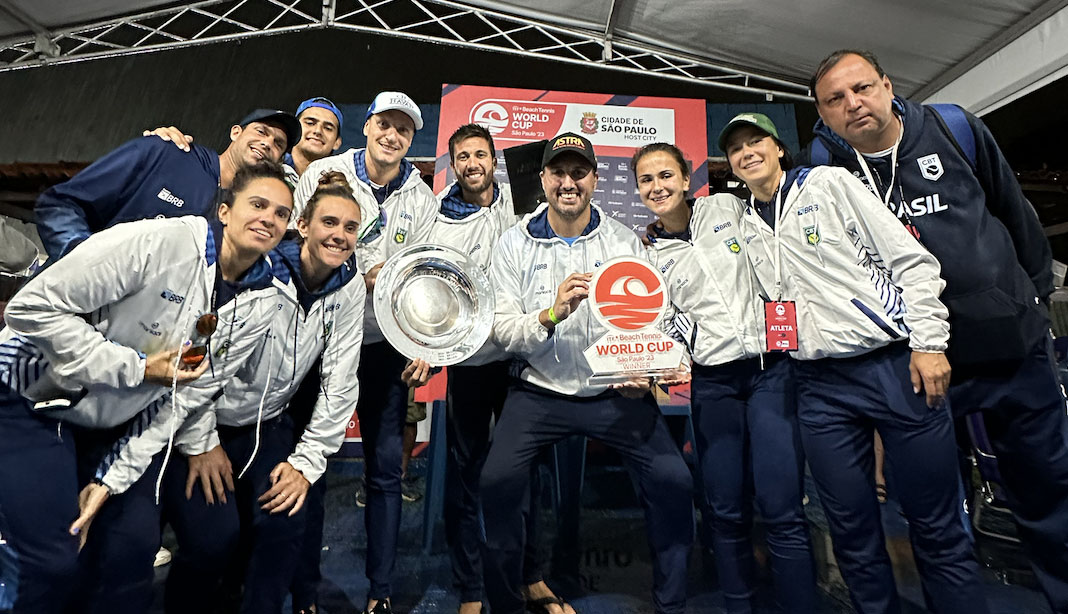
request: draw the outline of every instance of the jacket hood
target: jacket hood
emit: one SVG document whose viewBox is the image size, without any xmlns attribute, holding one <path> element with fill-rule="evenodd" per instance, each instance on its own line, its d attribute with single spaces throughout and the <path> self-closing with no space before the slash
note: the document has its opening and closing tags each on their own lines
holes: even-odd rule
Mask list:
<svg viewBox="0 0 1068 614">
<path fill-rule="evenodd" d="M 533 240 L 550 240 L 559 236 L 554 232 L 549 223 L 547 213 L 549 205 L 545 203 L 532 213 L 530 218 L 523 226 L 524 230 Z M 591 213 L 590 220 L 579 236 L 584 237 L 593 233 L 599 228 L 603 214 L 598 206 L 591 203 L 590 208 Z"/>
<path fill-rule="evenodd" d="M 275 276 L 284 283 L 292 280 L 297 290 L 298 300 L 306 312 L 314 301 L 335 292 L 353 280 L 359 274 L 354 253 L 343 264 L 335 269 L 319 289 L 312 291 L 307 288 L 302 277 L 300 260 L 301 242 L 296 239 L 284 239 L 271 253 L 271 261 L 276 262 L 275 269 Z"/>
<path fill-rule="evenodd" d="M 469 203 L 463 200 L 462 190 L 459 183 L 455 182 L 449 187 L 448 191 L 441 201 L 440 212 L 447 217 L 451 219 L 458 220 L 463 219 L 480 211 L 483 207 Z M 493 187 L 493 198 L 492 202 L 497 202 L 500 197 L 500 190 L 498 185 L 494 182 Z"/>
<path fill-rule="evenodd" d="M 795 167 L 785 172 L 785 179 L 783 183 L 781 199 L 783 204 L 783 210 L 786 210 L 786 203 L 794 187 L 801 188 L 813 167 L 802 166 L 800 167 Z M 758 201 L 755 196 L 751 196 L 747 205 L 747 209 L 751 206 L 755 206 L 759 212 L 769 207 L 773 211 L 776 198 L 774 194 L 769 202 Z"/>
<path fill-rule="evenodd" d="M 373 186 L 367 172 L 365 157 L 366 148 L 354 150 L 353 157 L 353 161 L 357 177 L 370 188 L 377 198 L 382 197 L 378 200 L 380 205 L 390 194 L 406 185 L 406 183 L 415 170 L 414 165 L 403 157 L 400 162 L 399 174 L 385 186 L 377 189 Z"/>
<path fill-rule="evenodd" d="M 272 264 L 265 256 L 261 256 L 254 263 L 240 278 L 231 284 L 237 292 L 247 289 L 263 289 L 271 286 L 275 277 Z M 221 252 L 224 228 L 221 222 L 216 219 L 208 222 L 208 238 L 206 242 L 205 256 L 208 266 L 217 264 L 218 254 Z"/>
<path fill-rule="evenodd" d="M 892 109 L 895 114 L 903 118 L 906 132 L 902 140 L 907 142 L 913 135 L 913 130 L 917 133 L 921 132 L 923 111 L 922 106 L 900 97 L 895 96 L 892 102 Z M 821 138 L 833 155 L 844 156 L 848 159 L 855 158 L 855 152 L 845 139 L 829 128 L 821 118 L 816 121 L 813 131 L 817 138 Z"/>
</svg>

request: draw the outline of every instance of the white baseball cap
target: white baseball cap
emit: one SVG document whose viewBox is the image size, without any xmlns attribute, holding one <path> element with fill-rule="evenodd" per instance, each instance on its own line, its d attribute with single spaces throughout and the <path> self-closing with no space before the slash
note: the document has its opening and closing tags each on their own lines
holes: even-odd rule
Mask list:
<svg viewBox="0 0 1068 614">
<path fill-rule="evenodd" d="M 423 127 L 423 122 L 420 110 L 417 104 L 407 95 L 401 92 L 389 91 L 385 91 L 378 94 L 371 105 L 366 116 L 368 119 L 373 115 L 390 110 L 397 110 L 403 112 L 413 120 L 416 130 L 421 130 Z"/>
</svg>

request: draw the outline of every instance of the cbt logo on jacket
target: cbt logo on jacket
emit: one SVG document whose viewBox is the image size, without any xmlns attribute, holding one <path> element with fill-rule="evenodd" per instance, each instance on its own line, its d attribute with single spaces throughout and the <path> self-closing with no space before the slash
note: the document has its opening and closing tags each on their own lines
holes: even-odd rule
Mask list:
<svg viewBox="0 0 1068 614">
<path fill-rule="evenodd" d="M 616 330 L 631 331 L 642 329 L 660 320 L 667 307 L 663 278 L 649 262 L 633 257 L 613 259 L 594 276 L 591 286 L 595 317 L 605 325 Z"/>
<path fill-rule="evenodd" d="M 943 176 L 944 172 L 941 162 L 937 153 L 918 158 L 917 162 L 921 170 L 921 173 L 924 178 L 932 181 L 936 181 Z"/>
</svg>

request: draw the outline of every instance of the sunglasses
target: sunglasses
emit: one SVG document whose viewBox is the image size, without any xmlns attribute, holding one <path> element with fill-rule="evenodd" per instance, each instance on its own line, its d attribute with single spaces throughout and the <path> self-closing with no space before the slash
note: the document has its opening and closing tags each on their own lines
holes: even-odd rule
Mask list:
<svg viewBox="0 0 1068 614">
<path fill-rule="evenodd" d="M 210 312 L 201 315 L 196 321 L 195 328 L 197 335 L 192 344 L 181 356 L 181 360 L 184 365 L 192 367 L 198 365 L 203 360 L 207 353 L 208 349 L 207 345 L 209 338 L 216 330 L 218 322 L 218 316 L 214 313 Z"/>
</svg>

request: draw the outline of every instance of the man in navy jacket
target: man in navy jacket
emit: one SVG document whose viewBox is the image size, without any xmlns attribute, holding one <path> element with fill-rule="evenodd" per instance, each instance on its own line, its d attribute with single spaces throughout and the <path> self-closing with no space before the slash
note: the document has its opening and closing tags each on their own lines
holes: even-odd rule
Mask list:
<svg viewBox="0 0 1068 614">
<path fill-rule="evenodd" d="M 238 169 L 266 159 L 277 162 L 300 137 L 302 131 L 295 117 L 282 111 L 258 109 L 230 128 L 231 143 L 221 155 L 202 146 L 192 144 L 190 154 L 156 137 L 144 137 L 128 142 L 99 159 L 67 182 L 52 187 L 39 197 L 35 210 L 38 231 L 50 259 L 58 259 L 91 234 L 122 222 L 158 217 L 175 217 L 185 215 L 210 216 L 215 205 L 218 189 L 228 187 Z"/>
<path fill-rule="evenodd" d="M 950 310 L 951 338 L 947 354 L 954 371 L 949 400 L 956 415 L 980 411 L 994 447 L 1009 500 L 1034 569 L 1055 612 L 1068 613 L 1068 415 L 1053 361 L 1047 300 L 1052 290 L 1051 251 L 1039 221 L 989 130 L 979 119 L 955 107 L 941 111 L 894 96 L 892 84 L 870 52 L 841 49 L 822 61 L 810 82 L 820 119 L 814 127 L 818 142 L 810 146 L 812 161 L 846 167 L 865 183 L 939 261 L 946 287 L 940 299 Z"/>
</svg>

